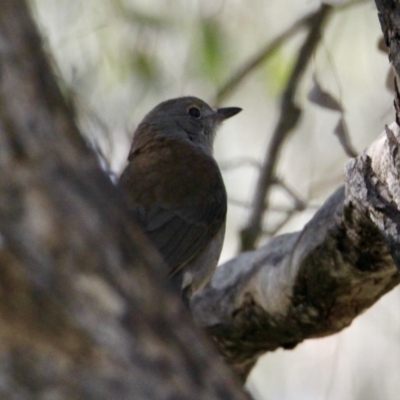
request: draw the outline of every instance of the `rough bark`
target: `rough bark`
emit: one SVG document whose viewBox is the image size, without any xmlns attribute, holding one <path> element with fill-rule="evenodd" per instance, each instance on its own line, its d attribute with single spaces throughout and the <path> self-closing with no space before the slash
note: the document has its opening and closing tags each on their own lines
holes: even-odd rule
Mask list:
<svg viewBox="0 0 400 400">
<path fill-rule="evenodd" d="M 399 171 L 399 144 L 400 134 L 396 124 L 378 139 L 366 153 L 348 162 L 345 171 L 345 187 L 337 190 L 327 201 L 302 231 L 276 237 L 258 250 L 242 254 L 219 268 L 206 288 L 192 300 L 193 312 L 199 323 L 208 330 L 227 362 L 245 379 L 260 355 L 278 348 L 292 348 L 305 339 L 331 335 L 350 325 L 354 318 L 364 311 L 400 282 L 400 276 L 395 264 L 400 265 L 398 245 L 400 238 L 400 195 L 398 179 Z"/>
<path fill-rule="evenodd" d="M 48 63 L 41 49 L 41 43 L 24 2 L 20 0 L 3 0 L 0 5 L 0 378 L 0 398 L 13 399 L 206 399 L 247 399 L 233 375 L 181 306 L 180 299 L 171 294 L 160 277 L 164 275 L 164 268 L 140 233 L 129 221 L 121 196 L 98 166 L 95 158 L 80 135 L 73 121 L 73 115 L 64 102 Z"/>
<path fill-rule="evenodd" d="M 336 191 L 301 232 L 276 237 L 263 247 L 255 251 L 244 253 L 219 268 L 206 288 L 192 300 L 193 313 L 200 324 L 205 327 L 216 343 L 225 360 L 245 379 L 260 355 L 280 347 L 291 348 L 305 339 L 331 335 L 350 325 L 353 319 L 399 283 L 400 277 L 395 265 L 400 266 L 399 250 L 400 194 L 399 127 L 394 123 L 365 153 L 347 163 L 344 176 L 345 186 Z M 400 2 L 396 0 L 376 0 L 381 25 L 391 60 L 398 76 L 400 75 Z M 395 104 L 397 124 L 400 120 L 400 96 L 397 84 Z"/>
<path fill-rule="evenodd" d="M 394 103 L 396 114 L 396 120 L 397 124 L 400 124 L 400 96 L 398 84 L 398 80 L 400 76 L 400 2 L 397 0 L 375 0 L 376 5 L 378 12 L 378 16 L 386 45 L 389 53 L 389 58 L 395 72 L 395 99 Z"/>
<path fill-rule="evenodd" d="M 0 397 L 10 399 L 242 399 L 247 398 L 230 372 L 224 365 L 161 278 L 164 274 L 163 266 L 141 234 L 129 221 L 121 196 L 100 169 L 73 122 L 73 114 L 63 99 L 41 47 L 39 38 L 22 0 L 3 0 L 0 5 L 0 359 Z M 225 359 L 244 379 L 259 356 L 278 347 L 291 348 L 304 339 L 332 334 L 349 325 L 353 319 L 398 283 L 400 279 L 394 264 L 399 264 L 399 129 L 394 125 L 364 154 L 348 162 L 345 174 L 345 187 L 334 193 L 303 231 L 277 237 L 258 250 L 246 253 L 219 268 L 209 285 L 192 302 L 194 317 L 207 329 Z"/>
</svg>

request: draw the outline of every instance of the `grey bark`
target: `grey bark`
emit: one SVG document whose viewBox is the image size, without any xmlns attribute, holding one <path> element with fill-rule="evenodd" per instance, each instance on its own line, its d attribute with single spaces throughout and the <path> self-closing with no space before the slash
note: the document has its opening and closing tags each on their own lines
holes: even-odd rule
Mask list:
<svg viewBox="0 0 400 400">
<path fill-rule="evenodd" d="M 278 348 L 292 348 L 305 339 L 331 335 L 350 325 L 354 318 L 359 315 L 400 282 L 400 277 L 394 262 L 400 263 L 397 244 L 400 238 L 397 225 L 400 221 L 398 181 L 398 141 L 400 137 L 398 126 L 394 124 L 392 128 L 396 136 L 390 134 L 390 142 L 384 134 L 362 155 L 348 162 L 345 169 L 345 187 L 338 189 L 326 202 L 302 231 L 275 237 L 258 250 L 245 253 L 218 268 L 211 281 L 192 301 L 193 312 L 200 324 L 205 327 L 215 341 L 220 352 L 229 364 L 245 379 L 260 355 Z"/>
<path fill-rule="evenodd" d="M 193 312 L 198 322 L 208 331 L 226 361 L 244 380 L 261 354 L 280 348 L 291 348 L 305 339 L 331 335 L 350 325 L 353 319 L 399 283 L 400 279 L 396 265 L 400 266 L 399 252 L 400 194 L 399 126 L 393 123 L 365 153 L 347 163 L 344 173 L 345 186 L 336 191 L 301 232 L 275 237 L 265 246 L 257 250 L 243 254 L 220 267 L 206 288 L 192 300 Z M 391 61 L 399 77 L 400 73 L 400 2 L 396 0 L 376 0 L 379 18 Z M 395 100 L 396 122 L 400 121 L 400 95 L 397 83 Z"/>
<path fill-rule="evenodd" d="M 23 0 L 3 0 L 0 5 L 0 371 L 0 399 L 246 399 L 238 383 L 166 285 L 162 263 L 138 230 L 129 222 L 122 197 L 99 168 L 94 156 L 86 145 L 74 123 L 73 113 L 64 101 L 42 49 L 39 38 Z M 345 173 L 345 186 L 334 193 L 303 231 L 277 237 L 258 250 L 242 254 L 219 269 L 208 286 L 192 302 L 193 315 L 212 337 L 225 360 L 244 379 L 260 355 L 280 347 L 291 348 L 306 338 L 319 337 L 338 332 L 400 281 L 397 270 L 399 234 L 398 146 L 399 130 L 394 126 L 364 154 L 348 162 Z"/>
<path fill-rule="evenodd" d="M 247 399 L 233 374 L 221 361 L 218 355 L 184 310 L 179 299 L 167 290 L 164 280 L 164 266 L 140 233 L 129 220 L 122 197 L 98 166 L 95 157 L 82 139 L 73 121 L 73 114 L 64 101 L 41 47 L 41 43 L 23 0 L 3 0 L 0 4 L 0 365 L 0 399 L 69 399 L 136 399 Z"/>
</svg>

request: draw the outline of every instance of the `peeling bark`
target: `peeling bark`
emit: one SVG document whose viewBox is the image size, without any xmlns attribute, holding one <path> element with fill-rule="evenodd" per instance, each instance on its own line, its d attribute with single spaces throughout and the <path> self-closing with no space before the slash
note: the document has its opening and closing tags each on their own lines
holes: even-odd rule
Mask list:
<svg viewBox="0 0 400 400">
<path fill-rule="evenodd" d="M 130 222 L 122 197 L 97 164 L 95 157 L 86 145 L 74 123 L 73 114 L 64 101 L 48 62 L 43 54 L 39 37 L 23 0 L 3 0 L 0 5 L 0 378 L 0 398 L 15 399 L 144 399 L 247 399 L 237 381 L 184 310 L 179 299 L 166 287 L 162 262 L 135 226 Z"/>
<path fill-rule="evenodd" d="M 97 165 L 96 159 L 82 138 L 74 122 L 73 113 L 64 101 L 42 49 L 39 37 L 22 0 L 2 0 L 0 7 L 0 379 L 0 397 L 10 399 L 243 399 L 247 398 L 232 373 L 221 361 L 165 282 L 163 265 L 143 236 L 129 220 L 123 198 Z M 244 253 L 219 268 L 207 287 L 191 303 L 194 318 L 211 335 L 224 359 L 244 380 L 260 354 L 280 348 L 292 348 L 305 339 L 331 335 L 350 325 L 353 319 L 400 282 L 396 267 L 399 263 L 399 128 L 394 125 L 362 155 L 348 162 L 345 172 L 345 186 L 335 192 L 302 231 L 277 237 L 258 250 Z"/>
<path fill-rule="evenodd" d="M 372 305 L 400 282 L 400 277 L 395 265 L 400 265 L 399 245 L 400 241 L 399 141 L 400 135 L 397 125 L 393 124 L 392 129 L 385 133 L 362 155 L 348 162 L 345 171 L 345 187 L 337 190 L 326 202 L 302 231 L 273 238 L 263 247 L 255 251 L 244 253 L 218 268 L 210 283 L 192 300 L 192 311 L 200 325 L 205 327 L 216 343 L 220 353 L 244 380 L 261 354 L 280 348 L 292 348 L 305 339 L 331 335 L 350 325 L 353 319 Z"/>
</svg>

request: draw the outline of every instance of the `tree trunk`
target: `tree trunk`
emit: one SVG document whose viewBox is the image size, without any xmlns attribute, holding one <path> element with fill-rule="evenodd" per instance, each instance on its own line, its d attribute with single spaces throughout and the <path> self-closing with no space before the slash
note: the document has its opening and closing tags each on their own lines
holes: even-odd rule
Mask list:
<svg viewBox="0 0 400 400">
<path fill-rule="evenodd" d="M 70 109 L 66 106 L 49 65 L 41 49 L 41 42 L 23 0 L 2 0 L 0 7 L 0 311 L 0 378 L 0 397 L 10 399 L 207 399 L 247 399 L 232 372 L 221 362 L 215 351 L 184 310 L 179 299 L 168 290 L 163 280 L 164 267 L 142 235 L 130 222 L 121 195 L 98 165 L 96 159 L 78 132 Z"/>
<path fill-rule="evenodd" d="M 349 325 L 353 319 L 398 284 L 400 214 L 399 179 L 399 128 L 394 124 L 362 155 L 348 162 L 345 173 L 345 186 L 334 193 L 303 231 L 276 237 L 260 249 L 242 254 L 219 268 L 208 286 L 194 298 L 191 304 L 194 318 L 212 337 L 231 370 L 222 362 L 207 338 L 186 312 L 163 278 L 164 266 L 147 241 L 129 219 L 122 196 L 98 165 L 96 158 L 80 134 L 74 122 L 74 114 L 63 98 L 42 48 L 40 39 L 23 0 L 3 0 L 0 5 L 0 339 L 0 397 L 10 399 L 243 399 L 247 398 L 231 369 L 244 380 L 260 355 L 280 347 L 291 348 L 304 339 L 330 335 Z M 384 12 L 380 8 L 382 27 L 388 27 Z M 386 34 L 387 42 L 400 35 Z"/>
</svg>

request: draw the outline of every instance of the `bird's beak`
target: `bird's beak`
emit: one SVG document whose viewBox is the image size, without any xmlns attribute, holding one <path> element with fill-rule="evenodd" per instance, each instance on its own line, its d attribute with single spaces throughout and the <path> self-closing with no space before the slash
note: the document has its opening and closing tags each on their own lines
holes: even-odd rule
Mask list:
<svg viewBox="0 0 400 400">
<path fill-rule="evenodd" d="M 220 108 L 216 109 L 216 114 L 220 120 L 224 120 L 229 118 L 237 114 L 241 111 L 242 111 L 242 108 L 236 107 L 228 107 L 224 108 Z"/>
</svg>

